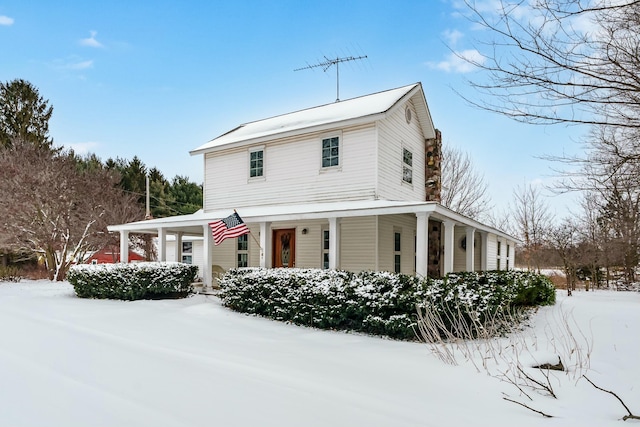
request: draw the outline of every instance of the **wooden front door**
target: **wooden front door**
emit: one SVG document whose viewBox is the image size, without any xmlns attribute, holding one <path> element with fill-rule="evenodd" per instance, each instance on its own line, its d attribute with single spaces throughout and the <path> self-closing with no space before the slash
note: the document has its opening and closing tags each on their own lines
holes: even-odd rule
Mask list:
<svg viewBox="0 0 640 427">
<path fill-rule="evenodd" d="M 273 256 L 272 265 L 274 268 L 285 267 L 295 267 L 295 229 L 278 229 L 273 231 Z"/>
</svg>

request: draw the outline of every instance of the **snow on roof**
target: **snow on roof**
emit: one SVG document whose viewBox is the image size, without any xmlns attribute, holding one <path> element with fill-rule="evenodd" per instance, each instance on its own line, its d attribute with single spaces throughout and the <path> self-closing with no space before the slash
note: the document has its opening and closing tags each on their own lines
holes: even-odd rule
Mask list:
<svg viewBox="0 0 640 427">
<path fill-rule="evenodd" d="M 197 154 L 207 150 L 225 145 L 284 133 L 369 116 L 386 112 L 408 93 L 421 84 L 416 83 L 406 86 L 320 106 L 243 124 L 197 148 L 190 153 Z"/>
</svg>

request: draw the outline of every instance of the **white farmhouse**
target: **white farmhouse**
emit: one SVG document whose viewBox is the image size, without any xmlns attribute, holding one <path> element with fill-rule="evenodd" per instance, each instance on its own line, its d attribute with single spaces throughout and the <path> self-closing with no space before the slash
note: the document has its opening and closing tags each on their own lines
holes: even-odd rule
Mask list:
<svg viewBox="0 0 640 427">
<path fill-rule="evenodd" d="M 212 284 L 212 272 L 247 266 L 344 269 L 352 271 L 371 270 L 437 276 L 456 271 L 508 269 L 514 264 L 514 238 L 498 230 L 456 213 L 440 205 L 440 167 L 441 135 L 434 127 L 421 84 L 415 84 L 244 124 L 191 151 L 191 155 L 202 155 L 204 167 L 204 208 L 193 214 L 110 226 L 109 230 L 121 233 L 121 254 L 127 254 L 128 233 L 150 233 L 158 236 L 158 260 L 174 260 L 197 263 L 205 284 Z M 251 230 L 250 234 L 214 246 L 208 223 L 231 215 L 235 209 Z"/>
</svg>

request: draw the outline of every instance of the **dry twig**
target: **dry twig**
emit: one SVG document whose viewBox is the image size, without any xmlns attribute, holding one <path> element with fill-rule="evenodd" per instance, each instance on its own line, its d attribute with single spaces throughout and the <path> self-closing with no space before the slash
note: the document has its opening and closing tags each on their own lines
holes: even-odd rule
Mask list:
<svg viewBox="0 0 640 427">
<path fill-rule="evenodd" d="M 527 405 L 517 401 L 510 399 L 506 397 L 503 397 L 504 400 L 517 404 L 526 408 L 541 415 L 546 418 L 553 418 L 553 416 L 532 408 Z"/>
<path fill-rule="evenodd" d="M 628 419 L 633 419 L 640 420 L 640 416 L 634 415 L 619 396 L 615 393 L 612 391 L 604 389 L 600 387 L 595 384 L 585 375 L 582 376 L 592 385 L 597 389 L 604 392 L 608 393 L 614 396 L 622 405 L 626 410 L 628 413 L 628 415 L 623 416 L 622 420 L 626 421 Z"/>
</svg>

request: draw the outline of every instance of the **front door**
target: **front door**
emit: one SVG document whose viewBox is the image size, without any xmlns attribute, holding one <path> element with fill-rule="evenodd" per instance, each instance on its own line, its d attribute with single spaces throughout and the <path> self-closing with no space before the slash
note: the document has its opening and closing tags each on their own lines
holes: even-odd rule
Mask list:
<svg viewBox="0 0 640 427">
<path fill-rule="evenodd" d="M 274 268 L 285 267 L 295 267 L 295 229 L 278 229 L 273 231 L 273 260 L 272 264 Z"/>
</svg>

